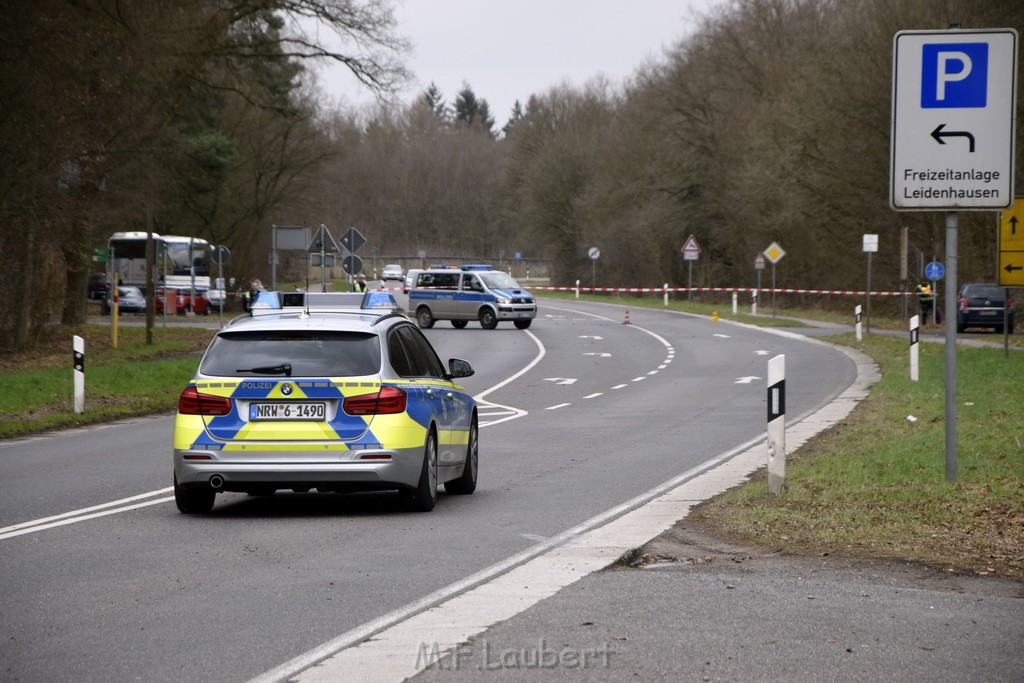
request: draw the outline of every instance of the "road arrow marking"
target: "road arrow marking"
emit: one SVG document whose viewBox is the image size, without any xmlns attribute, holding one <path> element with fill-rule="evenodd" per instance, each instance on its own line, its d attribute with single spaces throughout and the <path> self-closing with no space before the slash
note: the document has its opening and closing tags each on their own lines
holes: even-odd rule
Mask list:
<svg viewBox="0 0 1024 683">
<path fill-rule="evenodd" d="M 580 335 L 579 338 L 584 339 L 602 340 L 603 338 L 604 337 L 592 335 Z"/>
<path fill-rule="evenodd" d="M 578 380 L 574 378 L 568 378 L 554 377 L 552 378 L 543 378 L 547 381 L 551 381 L 556 383 L 560 385 L 571 385 Z"/>
<path fill-rule="evenodd" d="M 611 357 L 611 353 L 599 352 L 586 352 L 582 354 L 588 356 Z"/>
<path fill-rule="evenodd" d="M 737 378 L 734 383 L 739 384 L 748 384 L 755 380 L 762 379 L 757 376 L 748 376 L 746 377 Z"/>
</svg>

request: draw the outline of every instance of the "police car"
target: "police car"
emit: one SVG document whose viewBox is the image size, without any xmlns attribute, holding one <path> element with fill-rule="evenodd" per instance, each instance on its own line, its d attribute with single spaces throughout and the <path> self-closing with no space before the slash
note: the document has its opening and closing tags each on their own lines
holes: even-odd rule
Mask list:
<svg viewBox="0 0 1024 683">
<path fill-rule="evenodd" d="M 209 513 L 219 492 L 270 494 L 278 490 L 333 492 L 360 490 L 398 490 L 410 509 L 427 512 L 434 507 L 439 483 L 451 494 L 471 494 L 476 489 L 478 466 L 478 418 L 475 400 L 456 381 L 474 374 L 470 362 L 452 358 L 445 367 L 423 334 L 409 319 L 395 310 L 394 297 L 385 292 L 325 294 L 263 292 L 256 301 L 251 315 L 238 316 L 216 334 L 188 385 L 180 395 L 173 436 L 174 493 L 177 506 L 182 513 Z"/>
<path fill-rule="evenodd" d="M 460 269 L 432 269 L 418 273 L 414 288 L 409 291 L 409 307 L 421 328 L 431 328 L 436 320 L 449 320 L 455 328 L 464 328 L 469 321 L 479 321 L 483 329 L 495 329 L 499 321 L 511 321 L 519 330 L 528 328 L 536 316 L 537 308 L 534 298 L 530 292 L 524 289 L 507 273 L 491 269 L 487 266 L 465 266 Z"/>
</svg>

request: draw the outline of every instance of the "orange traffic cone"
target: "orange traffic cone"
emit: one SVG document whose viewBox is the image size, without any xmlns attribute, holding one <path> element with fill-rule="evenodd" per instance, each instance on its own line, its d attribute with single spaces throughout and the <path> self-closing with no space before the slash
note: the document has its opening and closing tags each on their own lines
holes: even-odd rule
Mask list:
<svg viewBox="0 0 1024 683">
<path fill-rule="evenodd" d="M 623 324 L 630 324 L 629 316 L 629 312 L 626 308 Z"/>
</svg>

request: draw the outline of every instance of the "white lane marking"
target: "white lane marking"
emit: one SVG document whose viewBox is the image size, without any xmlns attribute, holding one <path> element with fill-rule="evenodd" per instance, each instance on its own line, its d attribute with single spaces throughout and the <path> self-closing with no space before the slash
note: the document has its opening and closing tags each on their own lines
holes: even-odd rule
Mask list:
<svg viewBox="0 0 1024 683">
<path fill-rule="evenodd" d="M 571 378 L 553 377 L 551 378 L 544 378 L 544 381 L 549 381 L 554 382 L 560 385 L 570 385 L 576 382 L 578 380 L 575 378 Z"/>
<path fill-rule="evenodd" d="M 730 335 L 723 334 L 719 333 L 716 333 L 712 335 L 715 337 L 726 339 L 731 338 Z"/>
<path fill-rule="evenodd" d="M 579 337 L 580 339 L 584 339 L 603 340 L 603 337 L 595 335 L 580 335 Z"/>
<path fill-rule="evenodd" d="M 626 384 L 620 384 L 612 387 L 613 390 L 616 390 L 624 388 L 630 385 Z"/>
<path fill-rule="evenodd" d="M 573 405 L 570 403 L 560 403 L 562 404 L 558 404 L 547 407 L 546 410 L 554 410 L 562 408 L 568 406 Z"/>
<path fill-rule="evenodd" d="M 173 491 L 173 486 L 127 498 L 18 524 L 0 529 L 0 540 L 23 535 L 139 508 L 168 502 L 174 499 L 171 496 L 133 505 L 129 504 L 137 500 L 166 494 Z M 518 372 L 474 397 L 478 402 L 478 409 L 481 419 L 479 427 L 491 426 L 527 415 L 527 411 L 512 407 L 496 404 L 483 400 L 484 396 L 516 379 L 532 368 L 542 359 L 546 352 L 544 346 L 536 336 L 526 330 L 526 334 L 534 340 L 539 350 L 538 355 L 526 366 Z M 494 417 L 497 419 L 484 419 Z"/>
<path fill-rule="evenodd" d="M 485 396 L 503 387 L 517 379 L 537 365 L 546 354 L 546 350 L 542 343 L 533 333 L 528 330 L 524 330 L 527 336 L 531 338 L 538 347 L 538 355 L 529 363 L 516 373 L 510 376 L 504 380 L 478 394 L 474 398 L 479 401 Z"/>
<path fill-rule="evenodd" d="M 630 381 L 634 382 L 638 382 L 642 381 L 647 378 L 644 376 L 640 376 L 642 377 L 637 377 Z"/>
<path fill-rule="evenodd" d="M 168 487 L 160 490 L 145 493 L 134 496 L 89 507 L 67 512 L 52 516 L 31 521 L 17 524 L 11 526 L 0 528 L 0 534 L 7 534 L 13 531 L 44 524 L 69 517 L 87 514 L 96 511 L 120 505 L 124 505 L 153 496 L 166 494 L 173 491 L 173 487 Z"/>
<path fill-rule="evenodd" d="M 159 498 L 149 501 L 75 517 L 71 517 L 50 523 L 33 526 L 8 533 L 0 534 L 0 540 L 28 534 L 47 529 L 76 523 L 99 517 L 115 514 L 149 506 L 163 503 L 174 500 L 173 496 L 163 498 Z"/>
<path fill-rule="evenodd" d="M 660 370 L 661 369 L 656 369 L 651 371 L 650 371 L 646 374 L 649 376 L 657 374 Z"/>
<path fill-rule="evenodd" d="M 598 397 L 603 395 L 603 392 L 597 392 L 585 396 L 582 398 L 587 399 L 589 399 Z"/>
<path fill-rule="evenodd" d="M 762 379 L 757 376 L 747 376 L 745 377 L 741 377 L 736 379 L 734 383 L 739 384 L 748 384 L 755 380 Z"/>
<path fill-rule="evenodd" d="M 770 351 L 764 350 L 756 350 L 755 355 L 761 356 L 768 355 Z"/>
<path fill-rule="evenodd" d="M 581 355 L 590 356 L 595 356 L 604 358 L 605 357 L 611 357 L 612 355 L 611 353 L 603 352 L 586 352 Z"/>
</svg>

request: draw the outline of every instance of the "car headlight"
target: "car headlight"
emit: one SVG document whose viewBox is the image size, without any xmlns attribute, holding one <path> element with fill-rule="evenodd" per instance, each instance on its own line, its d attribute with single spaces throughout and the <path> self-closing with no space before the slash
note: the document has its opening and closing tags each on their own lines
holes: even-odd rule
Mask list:
<svg viewBox="0 0 1024 683">
<path fill-rule="evenodd" d="M 498 304 L 509 304 L 511 301 L 511 299 L 507 297 L 503 297 L 499 296 L 495 298 Z"/>
</svg>

